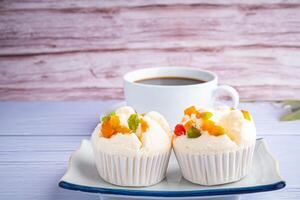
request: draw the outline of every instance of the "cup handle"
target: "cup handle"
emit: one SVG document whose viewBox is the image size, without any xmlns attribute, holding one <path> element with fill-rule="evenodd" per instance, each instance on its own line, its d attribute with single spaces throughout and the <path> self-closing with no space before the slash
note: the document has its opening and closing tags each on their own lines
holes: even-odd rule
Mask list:
<svg viewBox="0 0 300 200">
<path fill-rule="evenodd" d="M 237 91 L 233 87 L 226 85 L 219 85 L 221 86 L 217 86 L 214 90 L 212 95 L 212 99 L 213 105 L 216 105 L 216 100 L 220 93 L 221 93 L 225 94 L 224 93 L 228 94 L 228 96 L 230 96 L 232 100 L 233 106 L 230 107 L 236 108 L 237 108 L 237 107 L 239 103 L 239 95 Z"/>
</svg>

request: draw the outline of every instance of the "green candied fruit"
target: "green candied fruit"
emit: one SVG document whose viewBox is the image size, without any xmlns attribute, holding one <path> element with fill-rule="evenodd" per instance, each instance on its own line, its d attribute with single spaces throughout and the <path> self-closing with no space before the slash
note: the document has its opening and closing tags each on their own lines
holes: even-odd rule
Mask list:
<svg viewBox="0 0 300 200">
<path fill-rule="evenodd" d="M 140 122 L 140 120 L 137 114 L 131 114 L 130 117 L 129 116 L 127 123 L 128 121 L 128 126 L 132 131 L 136 132 L 137 129 Z"/>
<path fill-rule="evenodd" d="M 200 136 L 201 136 L 201 134 L 200 130 L 196 128 L 193 126 L 192 127 L 188 129 L 187 133 L 187 137 L 190 138 L 196 138 Z"/>
<path fill-rule="evenodd" d="M 111 112 L 111 113 L 107 115 L 102 117 L 101 120 L 103 122 L 107 121 L 110 117 L 110 116 L 114 116 L 117 114 L 115 112 Z"/>
<path fill-rule="evenodd" d="M 203 112 L 202 115 L 203 117 L 202 118 L 206 120 L 211 118 L 213 115 L 211 112 Z"/>
</svg>

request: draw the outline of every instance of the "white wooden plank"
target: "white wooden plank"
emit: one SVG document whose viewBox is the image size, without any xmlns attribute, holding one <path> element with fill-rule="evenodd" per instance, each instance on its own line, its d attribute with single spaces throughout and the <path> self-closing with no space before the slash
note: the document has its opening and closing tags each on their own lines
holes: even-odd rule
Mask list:
<svg viewBox="0 0 300 200">
<path fill-rule="evenodd" d="M 58 165 L 54 163 L 47 164 L 22 164 L 0 165 L 0 199 L 19 199 L 28 200 L 37 199 L 41 200 L 66 199 L 97 199 L 96 196 L 86 195 L 86 194 L 64 190 L 58 187 L 58 182 L 66 168 L 66 165 Z"/>
<path fill-rule="evenodd" d="M 79 147 L 81 140 L 91 138 L 88 136 L 78 136 L 74 135 L 66 136 L 55 135 L 51 136 L 44 135 L 37 136 L 33 135 L 27 135 L 25 136 L 0 136 L 1 139 L 0 152 L 9 152 L 13 153 L 20 152 L 28 153 L 28 154 L 36 152 L 49 152 L 49 151 L 54 153 L 65 152 L 73 151 Z"/>
<path fill-rule="evenodd" d="M 20 103 L 12 102 L 0 102 L 0 119 L 1 123 L 0 128 L 0 135 L 89 135 L 99 121 L 101 115 L 104 109 L 114 104 L 114 100 L 109 102 L 90 102 L 92 103 L 84 102 L 37 102 L 33 103 L 27 102 Z"/>
<path fill-rule="evenodd" d="M 47 141 L 43 139 L 48 137 L 36 136 L 36 140 L 28 144 L 19 144 L 19 142 L 28 136 L 17 136 L 21 139 L 16 141 L 17 151 L 7 152 L 1 148 L 0 152 L 0 186 L 0 198 L 5 199 L 14 197 L 18 200 L 21 196 L 24 199 L 50 199 L 55 197 L 56 199 L 73 198 L 78 199 L 78 194 L 80 198 L 93 198 L 93 196 L 76 193 L 62 190 L 57 188 L 57 183 L 59 179 L 63 174 L 66 169 L 68 161 L 68 157 L 71 152 L 67 151 L 55 151 L 55 147 L 61 150 L 66 149 L 60 145 L 64 144 L 71 149 L 78 144 L 77 139 L 77 135 L 74 141 L 70 135 L 70 140 L 75 142 L 77 144 L 71 144 L 74 142 L 67 142 L 64 140 L 60 140 L 61 137 L 57 136 L 57 140 Z M 295 167 L 300 159 L 300 154 L 294 153 L 300 151 L 300 136 L 266 136 L 265 138 L 271 150 L 280 162 L 280 168 L 282 176 L 287 182 L 287 189 L 273 193 L 259 194 L 246 196 L 245 199 L 257 198 L 260 199 L 272 199 L 276 196 L 276 199 L 288 199 L 288 197 L 300 197 L 300 185 L 299 181 L 300 171 Z M 14 148 L 14 144 L 9 141 L 5 148 L 11 149 Z M 35 146 L 36 142 L 44 143 L 42 150 Z M 10 136 L 1 136 L 1 139 L 6 137 Z M 13 160 L 21 162 L 10 162 Z M 6 153 L 8 156 L 2 156 Z M 22 149 L 28 150 L 23 152 Z M 48 163 L 44 161 L 48 159 Z M 31 156 L 31 159 L 27 159 Z"/>
<path fill-rule="evenodd" d="M 1 102 L 0 108 L 0 199 L 7 199 L 11 198 L 20 199 L 96 199 L 97 197 L 75 192 L 67 191 L 57 188 L 57 182 L 66 169 L 69 156 L 79 145 L 81 139 L 88 138 L 91 131 L 97 122 L 98 114 L 115 102 L 38 102 L 32 103 L 12 102 Z M 243 199 L 296 199 L 300 198 L 300 181 L 299 183 L 300 172 L 295 166 L 299 165 L 300 155 L 300 146 L 299 121 L 289 122 L 279 122 L 278 117 L 286 111 L 282 109 L 275 104 L 267 103 L 242 103 L 240 107 L 251 111 L 257 125 L 258 131 L 266 139 L 271 151 L 280 162 L 280 168 L 282 176 L 287 182 L 287 188 L 281 191 L 268 193 L 244 196 Z"/>
<path fill-rule="evenodd" d="M 64 172 L 66 168 L 70 154 L 78 147 L 81 139 L 88 138 L 91 131 L 97 121 L 97 114 L 110 105 L 115 102 L 38 102 L 32 103 L 12 102 L 0 102 L 0 109 L 0 177 L 0 199 L 6 199 L 10 198 L 23 199 L 95 199 L 98 197 L 75 192 L 62 190 L 57 187 L 57 182 Z M 280 168 L 282 176 L 287 182 L 287 189 L 281 191 L 252 195 L 246 195 L 242 199 L 295 199 L 300 198 L 300 181 L 299 183 L 300 172 L 296 167 L 300 159 L 300 148 L 299 122 L 279 122 L 278 117 L 286 111 L 274 104 L 268 103 L 242 103 L 240 107 L 250 110 L 257 124 L 258 132 L 266 139 L 271 151 L 280 162 Z"/>
<path fill-rule="evenodd" d="M 4 165 L 11 164 L 16 164 L 16 165 L 29 163 L 34 164 L 52 164 L 61 165 L 65 166 L 72 152 L 78 148 L 82 139 L 89 139 L 89 136 L 69 136 L 0 136 L 1 143 L 0 148 L 0 164 Z"/>
<path fill-rule="evenodd" d="M 284 189 L 279 191 L 269 192 L 264 193 L 247 195 L 243 195 L 241 199 L 244 200 L 269 200 L 286 200 L 299 199 L 300 197 L 300 193 L 299 189 L 295 189 L 294 188 L 290 189 Z"/>
<path fill-rule="evenodd" d="M 80 136 L 72 136 L 64 137 L 56 136 L 54 137 L 32 136 L 27 140 L 28 136 L 19 136 L 15 137 L 5 136 L 1 136 L 1 144 L 5 144 L 0 146 L 0 164 L 7 167 L 3 167 L 3 171 L 11 165 L 13 164 L 17 166 L 28 165 L 36 166 L 39 165 L 55 165 L 63 167 L 66 167 L 71 154 L 79 145 L 81 140 Z M 300 162 L 300 154 L 296 153 L 300 151 L 300 136 L 268 135 L 269 136 L 264 136 L 271 151 L 280 162 L 280 167 L 283 178 L 288 182 L 288 187 L 293 188 L 300 188 L 300 183 L 299 179 L 300 175 L 300 171 L 295 166 Z M 24 178 L 28 176 L 24 174 Z M 67 141 L 68 137 L 70 141 Z"/>
<path fill-rule="evenodd" d="M 108 101 L 106 102 L 38 102 L 34 103 L 24 102 L 22 103 L 0 102 L 0 135 L 79 135 L 86 136 L 90 135 L 92 131 L 98 122 L 103 111 L 118 101 Z M 289 110 L 281 108 L 278 104 L 263 102 L 260 103 L 241 103 L 240 107 L 249 110 L 252 114 L 256 123 L 258 135 L 300 135 L 300 121 L 280 122 L 279 119 L 281 115 Z"/>
<path fill-rule="evenodd" d="M 284 114 L 290 112 L 290 108 L 285 108 L 279 103 L 262 102 L 258 103 L 241 103 L 239 107 L 247 110 L 250 111 L 253 117 L 256 124 L 257 132 L 259 136 L 274 135 L 300 135 L 300 120 L 294 121 L 280 121 L 280 117 Z"/>
<path fill-rule="evenodd" d="M 298 168 L 295 166 L 299 166 L 300 162 L 300 154 L 297 152 L 300 152 L 300 136 L 273 136 L 267 135 L 269 136 L 263 136 L 267 143 L 271 152 L 279 162 L 279 166 L 282 177 L 287 183 L 287 187 L 290 188 L 300 188 L 300 172 Z"/>
<path fill-rule="evenodd" d="M 65 190 L 57 187 L 57 183 L 65 170 L 65 166 L 51 165 L 38 165 L 12 165 L 6 166 L 0 165 L 0 186 L 0 199 L 17 199 L 30 200 L 34 199 L 45 200 L 50 200 L 57 199 L 55 200 L 70 199 L 78 200 L 81 199 L 89 199 L 93 200 L 98 197 L 93 195 L 78 192 Z M 275 192 L 262 193 L 243 196 L 243 199 L 281 199 L 279 200 L 288 199 L 300 199 L 300 188 L 289 188 Z"/>
</svg>

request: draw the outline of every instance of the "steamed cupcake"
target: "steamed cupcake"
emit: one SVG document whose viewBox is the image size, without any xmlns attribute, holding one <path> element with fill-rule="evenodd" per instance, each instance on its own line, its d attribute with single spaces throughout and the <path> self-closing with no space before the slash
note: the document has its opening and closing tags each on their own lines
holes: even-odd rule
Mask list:
<svg viewBox="0 0 300 200">
<path fill-rule="evenodd" d="M 140 115 L 135 112 L 133 108 L 126 106 L 120 108 L 106 116 L 104 116 L 93 132 L 91 139 L 96 162 L 97 169 L 100 176 L 106 181 L 112 184 L 123 186 L 147 186 L 155 184 L 164 179 L 166 172 L 171 149 L 171 132 L 168 124 L 162 115 L 153 111 Z"/>
<path fill-rule="evenodd" d="M 204 185 L 218 185 L 237 181 L 247 175 L 251 167 L 256 138 L 256 131 L 254 122 L 249 112 L 244 110 L 239 110 L 226 107 L 221 107 L 213 109 L 204 109 L 198 110 L 193 106 L 188 108 L 184 112 L 184 116 L 182 120 L 175 128 L 173 138 L 173 147 L 184 178 L 194 183 Z"/>
</svg>

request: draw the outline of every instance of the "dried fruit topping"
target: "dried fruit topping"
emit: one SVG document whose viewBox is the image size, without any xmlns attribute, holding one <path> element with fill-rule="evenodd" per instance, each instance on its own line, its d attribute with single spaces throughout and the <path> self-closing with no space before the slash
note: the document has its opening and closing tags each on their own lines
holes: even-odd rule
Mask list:
<svg viewBox="0 0 300 200">
<path fill-rule="evenodd" d="M 136 132 L 137 129 L 140 122 L 140 120 L 137 114 L 131 114 L 127 121 L 128 123 L 129 128 L 134 132 Z"/>
<path fill-rule="evenodd" d="M 187 130 L 193 126 L 194 125 L 194 121 L 192 120 L 187 121 L 184 125 L 185 129 Z"/>
<path fill-rule="evenodd" d="M 116 115 L 112 115 L 114 116 L 110 116 L 109 121 L 108 119 L 110 126 L 111 124 L 111 127 L 115 129 L 119 127 L 120 125 L 120 120 L 118 116 Z"/>
<path fill-rule="evenodd" d="M 202 113 L 198 111 L 196 113 L 196 118 L 200 119 L 201 117 L 202 119 Z"/>
<path fill-rule="evenodd" d="M 115 112 L 111 112 L 111 113 L 103 117 L 102 117 L 101 121 L 103 122 L 108 120 L 110 117 L 110 116 L 114 116 L 117 114 Z"/>
<path fill-rule="evenodd" d="M 104 121 L 102 124 L 101 129 L 102 136 L 106 138 L 110 138 L 111 136 L 115 134 L 115 131 L 111 126 L 108 121 Z"/>
<path fill-rule="evenodd" d="M 120 124 L 120 120 L 119 116 L 118 116 L 113 112 L 108 115 L 103 117 L 102 119 L 101 132 L 102 136 L 106 138 L 110 138 L 113 135 L 117 133 L 122 133 L 126 134 L 130 133 L 131 130 L 125 126 L 123 126 Z"/>
<path fill-rule="evenodd" d="M 205 112 L 201 113 L 202 115 L 202 119 L 207 120 L 209 119 L 214 115 L 210 112 Z"/>
<path fill-rule="evenodd" d="M 197 111 L 196 116 L 197 118 L 206 120 L 211 118 L 213 115 L 212 113 L 207 111 L 208 112 L 201 112 Z"/>
<path fill-rule="evenodd" d="M 119 116 L 114 112 L 113 112 L 108 115 L 103 117 L 102 118 L 101 130 L 99 134 L 106 138 L 109 138 L 115 134 L 119 133 L 128 134 L 134 132 L 136 132 L 140 124 L 141 129 L 141 133 L 146 132 L 149 127 L 148 123 L 142 118 L 141 117 L 140 119 L 138 114 L 131 114 L 127 121 L 128 125 L 128 127 L 121 124 Z"/>
<path fill-rule="evenodd" d="M 241 110 L 241 111 L 243 115 L 246 120 L 251 121 L 251 116 L 249 112 L 245 110 Z"/>
<path fill-rule="evenodd" d="M 125 126 L 120 126 L 116 128 L 116 132 L 122 133 L 124 134 L 128 134 L 132 131 L 130 129 Z"/>
<path fill-rule="evenodd" d="M 182 124 L 178 124 L 175 126 L 174 133 L 175 135 L 180 136 L 184 134 L 186 134 L 186 130 L 184 126 Z"/>
<path fill-rule="evenodd" d="M 148 123 L 144 120 L 142 119 L 140 120 L 141 124 L 141 130 L 143 133 L 146 132 L 149 127 Z"/>
<path fill-rule="evenodd" d="M 109 115 L 104 117 L 104 119 L 102 119 L 102 124 L 101 128 L 102 136 L 108 138 L 109 138 L 113 135 L 119 131 L 117 130 L 120 126 L 120 120 L 118 116 L 114 114 L 112 116 L 111 114 Z"/>
<path fill-rule="evenodd" d="M 187 137 L 190 138 L 196 138 L 200 136 L 201 136 L 201 134 L 200 130 L 193 126 L 192 127 L 188 129 L 187 133 Z"/>
<path fill-rule="evenodd" d="M 190 116 L 195 113 L 197 112 L 196 107 L 194 106 L 190 106 L 192 107 L 189 107 L 184 110 L 184 114 Z"/>
<path fill-rule="evenodd" d="M 202 127 L 201 125 L 202 130 L 210 132 L 211 129 L 215 126 L 215 122 L 211 120 L 204 120 L 202 123 Z"/>
<path fill-rule="evenodd" d="M 201 127 L 202 129 L 202 130 L 206 131 L 211 135 L 217 136 L 225 134 L 225 130 L 220 126 L 216 125 L 214 121 L 210 120 L 204 120 Z"/>
<path fill-rule="evenodd" d="M 225 132 L 224 128 L 223 128 L 220 126 L 214 126 L 210 132 L 209 133 L 210 135 L 219 136 L 225 134 Z"/>
</svg>

